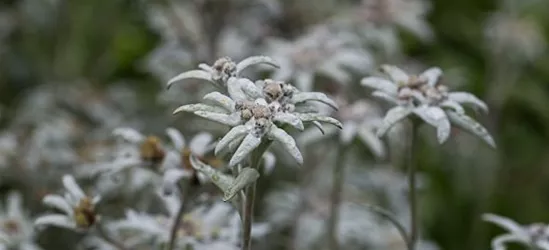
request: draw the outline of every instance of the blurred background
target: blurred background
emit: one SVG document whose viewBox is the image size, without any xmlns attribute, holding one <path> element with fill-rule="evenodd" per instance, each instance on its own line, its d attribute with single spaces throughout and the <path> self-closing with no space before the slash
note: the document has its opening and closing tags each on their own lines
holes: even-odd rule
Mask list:
<svg viewBox="0 0 549 250">
<path fill-rule="evenodd" d="M 203 94 L 213 90 L 208 84 L 196 81 L 177 85 L 168 91 L 165 83 L 180 72 L 196 68 L 199 63 L 212 64 L 218 57 L 229 56 L 237 61 L 252 55 L 268 55 L 281 62 L 281 73 L 259 67 L 247 73 L 254 79 L 270 77 L 296 83 L 299 87 L 328 93 L 344 103 L 365 100 L 385 110 L 359 83 L 363 77 L 378 74 L 379 65 L 389 63 L 418 74 L 432 66 L 442 67 L 445 74 L 443 80 L 451 89 L 471 92 L 488 103 L 490 114 L 476 117 L 491 132 L 499 148 L 492 150 L 476 138 L 456 131 L 448 143 L 438 145 L 430 129 L 422 130 L 417 161 L 423 179 L 419 199 L 422 237 L 435 247 L 448 250 L 489 249 L 491 237 L 502 231 L 481 219 L 481 213 L 492 212 L 526 223 L 549 221 L 549 60 L 547 50 L 549 35 L 549 0 L 533 0 L 254 0 L 2 0 L 0 4 L 0 195 L 15 190 L 23 192 L 25 208 L 34 216 L 47 210 L 39 201 L 47 193 L 57 191 L 62 173 L 74 173 L 86 163 L 96 161 L 112 141 L 112 130 L 121 126 L 132 127 L 146 134 L 162 135 L 166 127 L 177 127 L 188 137 L 204 130 L 220 137 L 227 129 L 188 114 L 173 116 L 171 111 L 178 105 L 200 101 Z M 260 180 L 261 203 L 257 206 L 257 216 L 276 225 L 265 242 L 256 249 L 313 249 L 322 237 L 308 239 L 311 219 L 303 219 L 305 233 L 278 214 L 294 209 L 299 217 L 309 213 L 325 218 L 332 168 L 337 165 L 337 148 L 327 144 L 303 144 L 306 165 L 300 169 L 293 167 L 287 156 L 273 149 L 277 157 L 277 166 L 272 174 Z M 356 140 L 346 156 L 348 179 L 344 190 L 351 200 L 387 204 L 395 211 L 406 210 L 405 197 L 399 195 L 406 183 L 398 139 L 406 136 L 397 132 L 394 142 L 386 141 L 389 157 L 376 157 L 376 151 Z M 44 249 L 77 249 L 79 237 L 72 233 L 56 229 L 39 233 L 36 239 Z M 114 195 L 107 203 L 119 207 L 141 198 L 133 192 Z M 347 234 L 369 234 L 358 229 Z M 368 246 L 348 249 L 375 249 Z M 348 221 L 357 219 L 351 214 Z"/>
</svg>

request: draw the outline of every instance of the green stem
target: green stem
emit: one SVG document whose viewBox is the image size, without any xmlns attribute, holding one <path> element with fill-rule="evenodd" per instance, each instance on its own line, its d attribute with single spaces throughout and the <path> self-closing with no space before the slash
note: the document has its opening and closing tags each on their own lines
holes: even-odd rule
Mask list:
<svg viewBox="0 0 549 250">
<path fill-rule="evenodd" d="M 243 221 L 242 250 L 251 250 L 251 229 L 253 221 L 253 215 L 255 198 L 256 190 L 256 184 L 255 182 L 246 188 L 245 195 L 246 198 L 244 207 L 243 216 L 244 216 Z M 260 165 L 262 157 L 264 153 L 268 148 L 272 142 L 271 140 L 264 140 L 254 151 L 251 156 L 250 160 L 251 167 L 259 170 Z"/>
<path fill-rule="evenodd" d="M 345 167 L 344 158 L 346 147 L 347 149 L 346 145 L 340 145 L 339 148 L 338 153 L 335 164 L 333 170 L 333 186 L 331 195 L 331 199 L 330 216 L 328 220 L 327 227 L 327 235 L 329 240 L 330 250 L 338 250 L 339 246 L 337 236 L 337 224 L 339 220 L 339 214 L 343 191 L 343 187 L 345 174 Z"/>
<path fill-rule="evenodd" d="M 192 191 L 189 184 L 188 184 L 184 187 L 178 183 L 178 187 L 180 192 L 182 196 L 181 199 L 181 203 L 176 215 L 174 219 L 174 222 L 170 232 L 170 237 L 168 245 L 166 249 L 169 250 L 173 250 L 175 246 L 175 243 L 177 239 L 177 232 L 181 222 L 181 219 L 186 211 L 188 206 L 187 206 L 190 202 L 189 196 L 191 195 L 191 191 Z"/>
<path fill-rule="evenodd" d="M 409 194 L 410 216 L 410 232 L 408 244 L 408 250 L 414 250 L 418 239 L 418 232 L 417 209 L 416 179 L 416 170 L 415 166 L 416 162 L 416 153 L 417 145 L 415 145 L 417 139 L 418 129 L 418 123 L 412 120 L 411 126 L 411 130 L 409 136 L 409 144 L 407 164 L 408 171 L 409 185 Z"/>
</svg>

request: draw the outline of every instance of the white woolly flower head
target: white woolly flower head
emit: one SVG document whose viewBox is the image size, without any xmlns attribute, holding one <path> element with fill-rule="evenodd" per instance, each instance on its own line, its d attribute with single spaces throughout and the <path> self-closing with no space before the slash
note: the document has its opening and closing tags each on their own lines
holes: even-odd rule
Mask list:
<svg viewBox="0 0 549 250">
<path fill-rule="evenodd" d="M 484 102 L 472 94 L 464 92 L 450 92 L 447 86 L 441 83 L 440 78 L 442 74 L 442 70 L 436 66 L 428 69 L 419 75 L 409 75 L 401 69 L 392 65 L 381 65 L 382 71 L 388 75 L 388 79 L 379 77 L 370 77 L 364 78 L 361 82 L 362 85 L 374 90 L 372 95 L 382 99 L 396 106 L 387 112 L 382 124 L 377 131 L 378 136 L 382 136 L 394 125 L 405 118 L 413 115 L 421 120 L 437 129 L 437 136 L 439 143 L 443 143 L 449 138 L 451 130 L 451 125 L 457 126 L 475 135 L 484 141 L 490 146 L 495 147 L 495 142 L 487 130 L 472 118 L 466 114 L 463 105 L 468 105 L 473 108 L 488 112 L 488 107 Z"/>
<path fill-rule="evenodd" d="M 34 230 L 32 222 L 24 211 L 22 196 L 19 192 L 13 191 L 8 193 L 4 206 L 0 206 L 0 250 L 3 246 L 8 249 L 12 248 L 21 249 L 40 249 L 34 242 Z"/>
<path fill-rule="evenodd" d="M 72 175 L 64 175 L 62 179 L 64 188 L 66 189 L 64 196 L 56 195 L 46 195 L 43 199 L 43 203 L 62 212 L 61 214 L 49 214 L 41 216 L 35 220 L 35 225 L 40 227 L 49 225 L 66 228 L 78 231 L 85 231 L 95 226 L 100 218 L 96 211 L 95 207 L 100 200 L 100 196 L 89 196 L 85 194 Z"/>
</svg>

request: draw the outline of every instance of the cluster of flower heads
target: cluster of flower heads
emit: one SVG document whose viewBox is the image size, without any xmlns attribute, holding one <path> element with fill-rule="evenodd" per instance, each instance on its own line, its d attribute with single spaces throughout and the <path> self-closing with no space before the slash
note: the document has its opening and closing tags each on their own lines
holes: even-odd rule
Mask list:
<svg viewBox="0 0 549 250">
<path fill-rule="evenodd" d="M 300 130 L 304 130 L 304 123 L 310 122 L 323 131 L 323 127 L 320 122 L 330 123 L 338 127 L 342 126 L 340 122 L 333 118 L 319 114 L 309 102 L 316 101 L 324 103 L 336 109 L 336 103 L 324 94 L 317 92 L 302 92 L 293 86 L 287 83 L 270 79 L 254 81 L 241 77 L 242 70 L 254 64 L 266 63 L 274 66 L 278 66 L 271 58 L 263 56 L 253 56 L 236 63 L 228 58 L 218 59 L 212 66 L 198 65 L 203 70 L 194 70 L 183 73 L 177 76 L 167 84 L 171 85 L 176 81 L 192 78 L 202 79 L 211 82 L 226 93 L 212 92 L 204 96 L 205 103 L 183 105 L 177 108 L 174 113 L 185 111 L 232 127 L 223 138 L 219 140 L 215 148 L 216 154 L 227 149 L 236 148 L 228 165 L 234 166 L 241 162 L 255 149 L 259 146 L 264 139 L 278 141 L 299 164 L 303 164 L 303 158 L 293 138 L 284 130 L 285 126 Z"/>
<path fill-rule="evenodd" d="M 403 119 L 412 115 L 418 118 L 437 129 L 437 136 L 439 143 L 443 143 L 449 138 L 451 130 L 451 125 L 457 126 L 477 136 L 494 148 L 496 143 L 486 129 L 472 118 L 466 114 L 463 105 L 469 105 L 473 108 L 488 112 L 488 108 L 486 104 L 474 95 L 464 92 L 450 92 L 447 87 L 441 81 L 442 70 L 436 67 L 430 68 L 419 75 L 409 75 L 399 68 L 391 65 L 384 65 L 380 68 L 389 76 L 389 79 L 378 77 L 368 77 L 361 80 L 361 84 L 374 90 L 372 95 L 386 101 L 395 106 L 388 111 L 384 119 L 377 132 L 378 136 L 382 136 L 394 125 Z"/>
</svg>

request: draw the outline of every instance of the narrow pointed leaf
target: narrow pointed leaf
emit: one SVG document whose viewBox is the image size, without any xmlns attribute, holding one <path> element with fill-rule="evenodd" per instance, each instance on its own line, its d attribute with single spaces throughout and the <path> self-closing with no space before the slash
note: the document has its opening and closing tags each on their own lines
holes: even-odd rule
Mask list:
<svg viewBox="0 0 549 250">
<path fill-rule="evenodd" d="M 247 134 L 249 132 L 249 128 L 244 125 L 240 125 L 235 127 L 228 131 L 225 135 L 217 144 L 214 151 L 215 155 L 217 155 L 232 142 Z"/>
<path fill-rule="evenodd" d="M 280 142 L 285 149 L 285 150 L 289 152 L 299 165 L 303 165 L 303 158 L 301 153 L 296 144 L 295 140 L 288 134 L 283 130 L 273 125 L 270 130 L 268 134 L 271 139 L 275 140 Z"/>
<path fill-rule="evenodd" d="M 450 122 L 444 111 L 438 107 L 425 106 L 421 106 L 415 109 L 414 108 L 414 113 L 427 123 L 433 126 L 437 129 L 437 139 L 440 144 L 444 143 L 450 136 L 451 128 Z"/>
<path fill-rule="evenodd" d="M 167 88 L 169 88 L 176 82 L 181 81 L 187 79 L 199 79 L 203 80 L 208 81 L 215 84 L 215 81 L 212 79 L 211 74 L 205 71 L 201 70 L 190 70 L 192 71 L 187 71 L 180 74 L 169 80 L 167 84 Z"/>
<path fill-rule="evenodd" d="M 204 104 L 199 103 L 197 104 L 191 104 L 183 105 L 177 108 L 173 111 L 173 115 L 181 112 L 192 112 L 201 111 L 210 112 L 223 113 L 227 113 L 227 111 L 221 108 Z"/>
<path fill-rule="evenodd" d="M 381 91 L 387 94 L 392 95 L 397 95 L 398 91 L 398 86 L 392 82 L 388 80 L 378 77 L 369 77 L 362 79 L 361 84 L 362 85 L 377 91 Z"/>
<path fill-rule="evenodd" d="M 380 99 L 388 102 L 394 105 L 398 105 L 398 99 L 395 97 L 397 96 L 390 95 L 384 92 L 380 91 L 373 91 L 371 95 Z"/>
<path fill-rule="evenodd" d="M 400 85 L 402 84 L 406 84 L 409 80 L 409 76 L 401 69 L 395 66 L 391 65 L 382 65 L 381 67 L 381 71 L 385 73 L 395 82 Z"/>
<path fill-rule="evenodd" d="M 273 120 L 277 122 L 278 122 L 291 125 L 293 127 L 301 131 L 304 130 L 304 126 L 301 120 L 296 116 L 292 114 L 288 113 L 277 112 L 274 116 Z"/>
<path fill-rule="evenodd" d="M 203 98 L 206 100 L 211 102 L 216 105 L 221 107 L 230 112 L 234 112 L 235 108 L 235 102 L 230 98 L 229 97 L 218 92 L 212 92 L 208 94 L 206 94 Z"/>
<path fill-rule="evenodd" d="M 206 164 L 197 159 L 197 157 L 193 155 L 190 156 L 190 161 L 193 168 L 206 176 L 219 188 L 225 193 L 231 186 L 235 180 L 232 176 L 225 174 L 209 165 Z"/>
<path fill-rule="evenodd" d="M 242 71 L 249 67 L 253 65 L 260 64 L 266 64 L 272 66 L 279 69 L 279 65 L 271 58 L 267 56 L 252 56 L 243 60 L 237 64 L 236 69 L 236 75 L 239 76 Z"/>
<path fill-rule="evenodd" d="M 434 87 L 439 80 L 439 79 L 442 74 L 443 73 L 441 69 L 437 67 L 432 67 L 423 72 L 420 76 L 426 80 L 428 85 Z"/>
<path fill-rule="evenodd" d="M 261 138 L 256 137 L 256 136 L 251 133 L 249 133 L 244 139 L 235 152 L 232 157 L 229 163 L 230 167 L 234 166 L 244 160 L 246 156 L 248 156 L 254 149 L 258 147 L 261 142 Z"/>
<path fill-rule="evenodd" d="M 329 123 L 336 126 L 341 129 L 344 126 L 337 119 L 327 116 L 311 113 L 294 113 L 295 117 L 296 116 L 304 122 L 309 122 L 316 121 L 320 122 Z"/>
<path fill-rule="evenodd" d="M 331 99 L 323 93 L 317 92 L 298 92 L 300 93 L 295 93 L 292 98 L 292 102 L 295 104 L 304 102 L 309 101 L 317 101 L 325 104 L 328 105 L 334 109 L 338 110 L 337 104 Z"/>
<path fill-rule="evenodd" d="M 227 86 L 227 91 L 231 99 L 235 101 L 238 101 L 253 100 L 253 98 L 251 98 L 243 91 L 242 87 L 242 83 L 239 81 L 240 79 L 234 77 L 230 77 L 228 81 Z"/>
<path fill-rule="evenodd" d="M 474 107 L 480 108 L 482 110 L 487 113 L 489 109 L 485 102 L 484 102 L 474 95 L 469 93 L 463 92 L 452 92 L 448 94 L 448 98 L 453 101 L 463 104 L 466 104 L 471 105 Z"/>
<path fill-rule="evenodd" d="M 411 112 L 412 114 L 412 110 L 413 109 L 400 106 L 396 106 L 388 111 L 377 131 L 377 136 L 380 137 L 384 136 L 387 131 L 397 123 L 408 116 Z"/>
<path fill-rule="evenodd" d="M 241 119 L 239 114 L 235 113 L 231 114 L 225 114 L 212 112 L 204 111 L 196 111 L 195 114 L 204 118 L 223 124 L 230 126 L 236 126 L 240 124 L 241 123 Z"/>
<path fill-rule="evenodd" d="M 452 100 L 448 99 L 439 104 L 439 106 L 444 108 L 451 109 L 456 112 L 459 113 L 464 114 L 465 112 L 464 108 L 457 102 L 456 102 Z"/>
<path fill-rule="evenodd" d="M 321 133 L 323 135 L 326 133 L 321 123 L 317 121 L 312 121 L 312 123 Z"/>
<path fill-rule="evenodd" d="M 460 114 L 452 111 L 447 112 L 448 117 L 452 123 L 454 125 L 470 133 L 479 137 L 489 145 L 494 148 L 496 148 L 496 144 L 494 140 L 485 127 L 484 127 L 479 123 L 470 117 L 464 114 Z"/>
<path fill-rule="evenodd" d="M 237 194 L 245 188 L 256 181 L 259 177 L 260 176 L 259 172 L 255 169 L 247 167 L 241 170 L 239 174 L 236 178 L 231 185 L 224 193 L 223 201 L 228 201 L 230 200 Z"/>
</svg>

